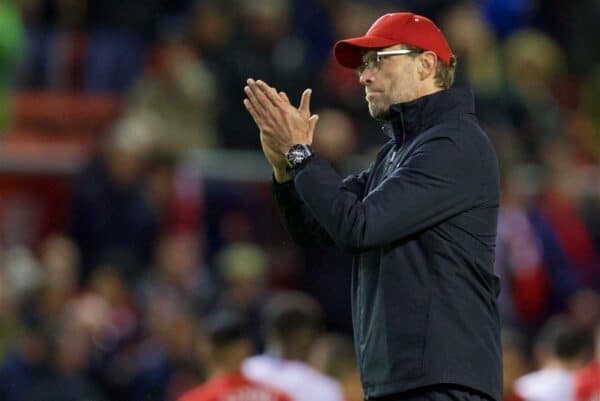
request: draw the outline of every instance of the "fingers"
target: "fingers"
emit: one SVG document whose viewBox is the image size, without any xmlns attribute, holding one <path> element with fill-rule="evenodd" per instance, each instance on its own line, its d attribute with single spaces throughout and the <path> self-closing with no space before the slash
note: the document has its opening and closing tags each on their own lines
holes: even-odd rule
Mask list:
<svg viewBox="0 0 600 401">
<path fill-rule="evenodd" d="M 260 115 L 264 114 L 265 111 L 272 107 L 272 103 L 268 100 L 262 91 L 255 85 L 253 80 L 251 84 L 248 79 L 249 85 L 245 86 L 244 89 L 245 93 L 255 110 Z"/>
<path fill-rule="evenodd" d="M 280 96 L 275 89 L 264 82 L 264 81 L 259 80 L 255 82 L 256 86 L 261 90 L 262 90 L 266 98 L 271 101 L 274 106 L 279 106 L 282 102 L 282 100 Z"/>
<path fill-rule="evenodd" d="M 248 95 L 252 95 L 255 97 L 251 98 L 249 97 L 252 102 L 257 101 L 254 106 L 261 106 L 265 108 L 274 106 L 276 107 L 280 106 L 283 102 L 281 98 L 275 89 L 271 87 L 262 81 L 255 81 L 252 79 L 247 80 L 247 85 L 245 89 Z"/>
<path fill-rule="evenodd" d="M 303 93 L 301 99 L 299 107 L 299 110 L 307 115 L 310 115 L 310 100 L 312 92 L 312 89 L 306 89 Z"/>
<path fill-rule="evenodd" d="M 262 125 L 262 120 L 260 115 L 259 115 L 257 111 L 252 104 L 252 102 L 248 99 L 244 99 L 243 103 L 246 108 L 251 115 L 256 124 L 260 127 L 261 123 Z"/>
<path fill-rule="evenodd" d="M 279 95 L 282 100 L 289 104 L 291 104 L 291 103 L 286 93 L 281 91 L 280 93 L 279 91 Z"/>
</svg>

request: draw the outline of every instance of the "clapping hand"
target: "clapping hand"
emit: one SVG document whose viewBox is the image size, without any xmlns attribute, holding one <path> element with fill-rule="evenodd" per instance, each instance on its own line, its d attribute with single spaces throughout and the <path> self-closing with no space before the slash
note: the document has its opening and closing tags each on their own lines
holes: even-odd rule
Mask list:
<svg viewBox="0 0 600 401">
<path fill-rule="evenodd" d="M 310 98 L 312 91 L 308 89 L 304 91 L 298 108 L 292 106 L 285 92 L 279 92 L 262 81 L 256 81 L 248 78 L 247 85 L 244 89 L 247 97 L 243 100 L 245 106 L 260 130 L 261 144 L 266 157 L 275 170 L 285 170 L 285 162 L 284 155 L 291 146 L 297 144 L 311 144 L 318 117 L 310 114 Z"/>
</svg>

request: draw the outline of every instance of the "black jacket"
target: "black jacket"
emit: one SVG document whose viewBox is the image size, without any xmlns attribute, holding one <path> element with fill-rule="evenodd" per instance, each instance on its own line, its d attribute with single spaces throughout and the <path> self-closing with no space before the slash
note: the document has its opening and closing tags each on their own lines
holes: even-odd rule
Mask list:
<svg viewBox="0 0 600 401">
<path fill-rule="evenodd" d="M 499 197 L 499 179 L 496 155 L 487 137 L 475 118 L 472 92 L 462 89 L 450 89 L 391 107 L 391 123 L 394 138 L 382 148 L 375 162 L 366 171 L 342 180 L 327 163 L 315 155 L 293 172 L 294 181 L 274 185 L 274 192 L 288 230 L 297 243 L 307 246 L 333 243 L 353 253 L 352 282 L 353 328 L 360 371 L 366 398 L 379 397 L 433 384 L 448 383 L 466 386 L 500 400 L 502 374 L 499 318 L 496 300 L 499 290 L 499 280 L 493 273 L 493 267 Z"/>
</svg>

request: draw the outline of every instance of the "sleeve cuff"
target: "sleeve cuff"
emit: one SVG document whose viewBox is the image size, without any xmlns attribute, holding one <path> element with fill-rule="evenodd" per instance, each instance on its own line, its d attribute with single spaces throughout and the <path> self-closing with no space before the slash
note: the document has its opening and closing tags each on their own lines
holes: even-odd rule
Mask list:
<svg viewBox="0 0 600 401">
<path fill-rule="evenodd" d="M 278 183 L 275 179 L 274 175 L 272 175 L 272 185 L 273 193 L 277 201 L 284 204 L 288 203 L 294 200 L 294 193 L 295 191 L 294 186 L 294 182 L 293 178 L 290 180 L 283 183 Z"/>
<path fill-rule="evenodd" d="M 292 179 L 283 183 L 278 183 L 275 179 L 274 175 L 272 175 L 272 184 L 273 192 L 275 197 L 278 202 L 283 204 L 287 204 L 291 202 L 297 201 L 297 197 L 294 183 L 296 176 L 302 172 L 306 168 L 314 163 L 318 163 L 318 157 L 313 154 L 312 156 L 299 166 L 295 167 L 296 168 L 290 170 L 290 174 Z"/>
<path fill-rule="evenodd" d="M 308 166 L 315 162 L 318 158 L 316 154 L 312 153 L 314 154 L 307 159 L 301 164 L 292 169 L 291 168 L 290 174 L 294 181 L 298 174 Z"/>
</svg>

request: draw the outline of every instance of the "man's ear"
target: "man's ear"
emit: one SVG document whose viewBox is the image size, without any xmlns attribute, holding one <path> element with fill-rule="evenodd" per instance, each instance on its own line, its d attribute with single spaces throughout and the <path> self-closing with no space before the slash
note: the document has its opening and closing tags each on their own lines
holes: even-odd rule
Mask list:
<svg viewBox="0 0 600 401">
<path fill-rule="evenodd" d="M 436 55 L 432 52 L 427 51 L 427 52 L 422 53 L 419 59 L 418 71 L 421 79 L 424 80 L 435 75 L 438 60 Z"/>
</svg>

